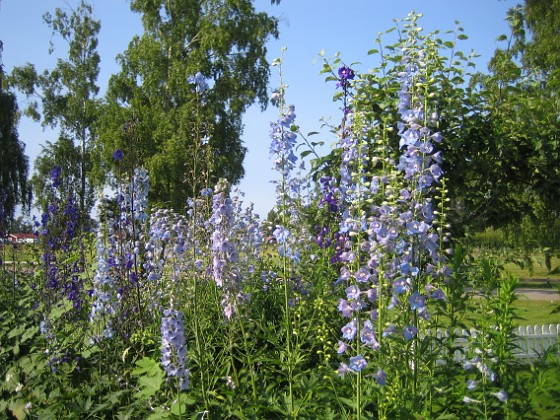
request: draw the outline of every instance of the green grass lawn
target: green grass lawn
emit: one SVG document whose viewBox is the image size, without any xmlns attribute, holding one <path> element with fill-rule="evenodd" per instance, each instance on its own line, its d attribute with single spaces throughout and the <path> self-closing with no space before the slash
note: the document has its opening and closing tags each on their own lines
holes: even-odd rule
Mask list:
<svg viewBox="0 0 560 420">
<path fill-rule="evenodd" d="M 517 322 L 519 326 L 542 324 L 555 324 L 560 323 L 560 312 L 552 314 L 550 313 L 560 305 L 560 302 L 519 300 L 514 303 L 514 306 L 517 310 L 520 318 Z"/>
<path fill-rule="evenodd" d="M 517 326 L 522 326 L 548 324 L 560 324 L 560 312 L 552 314 L 551 312 L 560 304 L 560 302 L 540 301 L 533 301 L 522 299 L 514 302 L 513 306 L 517 312 L 518 319 L 515 322 Z M 482 316 L 479 312 L 473 311 L 470 317 L 466 318 L 472 320 L 467 322 L 467 326 L 472 326 L 473 321 L 479 320 Z"/>
<path fill-rule="evenodd" d="M 520 279 L 537 280 L 549 279 L 552 280 L 560 280 L 560 258 L 553 256 L 551 260 L 551 269 L 550 273 L 546 266 L 544 255 L 541 253 L 536 253 L 531 256 L 532 268 L 530 268 L 526 261 L 520 260 L 516 262 L 508 262 L 504 264 L 504 270 Z"/>
</svg>

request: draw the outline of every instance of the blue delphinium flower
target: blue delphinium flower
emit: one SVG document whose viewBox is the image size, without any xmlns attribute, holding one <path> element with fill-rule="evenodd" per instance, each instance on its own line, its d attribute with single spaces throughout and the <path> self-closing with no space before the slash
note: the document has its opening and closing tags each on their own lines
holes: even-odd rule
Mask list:
<svg viewBox="0 0 560 420">
<path fill-rule="evenodd" d="M 295 108 L 292 104 L 286 112 L 282 115 L 278 121 L 270 124 L 270 135 L 271 139 L 270 154 L 274 159 L 275 165 L 274 169 L 286 178 L 290 177 L 291 171 L 296 167 L 297 158 L 294 152 L 294 148 L 296 144 L 297 135 L 292 129 L 296 117 Z"/>
<path fill-rule="evenodd" d="M 504 402 L 506 402 L 508 399 L 508 395 L 505 390 L 501 389 L 501 390 L 497 392 L 493 392 L 492 395 L 496 397 L 499 401 Z"/>
<path fill-rule="evenodd" d="M 171 308 L 164 311 L 161 321 L 161 333 L 162 349 L 161 364 L 168 378 L 177 378 L 179 382 L 179 388 L 181 391 L 186 390 L 189 384 L 189 377 L 190 373 L 186 366 L 186 356 L 187 352 L 184 331 L 183 312 Z"/>
<path fill-rule="evenodd" d="M 244 303 L 250 298 L 241 289 L 241 279 L 240 272 L 237 265 L 239 257 L 236 240 L 236 227 L 233 202 L 229 195 L 228 188 L 229 186 L 226 180 L 220 180 L 216 186 L 213 198 L 212 215 L 208 222 L 213 229 L 212 234 L 213 276 L 217 285 L 223 289 L 224 295 L 221 302 L 225 316 L 229 321 L 237 311 L 240 304 Z"/>
<path fill-rule="evenodd" d="M 406 340 L 411 340 L 416 336 L 418 332 L 418 328 L 414 326 L 409 326 L 411 325 L 407 326 L 406 326 L 403 331 L 403 334 Z"/>
<path fill-rule="evenodd" d="M 356 334 L 357 330 L 356 319 L 353 319 L 352 321 L 348 323 L 341 329 L 343 334 L 342 336 L 347 340 L 353 340 L 353 339 Z"/>
<path fill-rule="evenodd" d="M 355 372 L 359 372 L 363 370 L 367 365 L 367 362 L 362 354 L 360 354 L 349 358 L 350 362 L 349 367 Z"/>
<path fill-rule="evenodd" d="M 201 72 L 198 72 L 194 75 L 189 76 L 187 80 L 190 84 L 195 85 L 195 91 L 198 93 L 202 93 L 208 89 L 209 87 L 205 77 L 203 76 Z"/>
<path fill-rule="evenodd" d="M 370 348 L 375 350 L 379 350 L 380 346 L 375 333 L 373 323 L 368 318 L 363 324 L 360 332 L 360 336 L 361 342 Z"/>
</svg>

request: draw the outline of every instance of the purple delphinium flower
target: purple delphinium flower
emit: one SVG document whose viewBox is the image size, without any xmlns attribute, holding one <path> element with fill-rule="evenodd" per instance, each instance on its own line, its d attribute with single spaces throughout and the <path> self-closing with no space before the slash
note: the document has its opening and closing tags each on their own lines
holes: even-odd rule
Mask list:
<svg viewBox="0 0 560 420">
<path fill-rule="evenodd" d="M 350 370 L 347 364 L 345 363 L 341 363 L 337 371 L 337 373 L 339 376 L 343 376 L 350 371 Z"/>
<path fill-rule="evenodd" d="M 499 401 L 504 402 L 506 402 L 508 399 L 508 395 L 505 390 L 501 389 L 501 390 L 497 392 L 493 392 L 492 395 L 496 397 Z"/>
<path fill-rule="evenodd" d="M 124 152 L 120 149 L 116 149 L 113 154 L 113 157 L 115 161 L 120 161 L 124 156 Z"/>
<path fill-rule="evenodd" d="M 339 79 L 337 84 L 336 87 L 345 87 L 347 83 L 355 78 L 355 72 L 350 68 L 346 66 L 343 66 L 338 69 L 338 75 Z"/>
<path fill-rule="evenodd" d="M 320 178 L 320 187 L 322 195 L 319 203 L 319 207 L 323 207 L 326 205 L 329 212 L 336 213 L 338 209 L 337 199 L 335 195 L 336 189 L 334 185 L 334 181 L 332 177 L 328 176 Z"/>
<path fill-rule="evenodd" d="M 438 300 L 445 301 L 446 299 L 445 294 L 442 289 L 437 289 L 431 294 L 431 298 L 434 300 Z"/>
<path fill-rule="evenodd" d="M 338 304 L 338 309 L 342 314 L 344 317 L 348 318 L 352 315 L 353 310 L 352 306 L 349 304 L 347 300 L 343 299 L 339 299 Z"/>
<path fill-rule="evenodd" d="M 380 368 L 379 368 L 377 373 L 374 376 L 374 377 L 378 384 L 382 386 L 386 385 L 386 373 Z"/>
<path fill-rule="evenodd" d="M 357 330 L 356 321 L 355 319 L 345 325 L 341 330 L 343 334 L 343 338 L 347 339 L 348 340 L 352 340 L 356 334 Z"/>
<path fill-rule="evenodd" d="M 317 226 L 316 229 L 317 233 L 315 239 L 315 241 L 320 248 L 327 248 L 331 246 L 332 240 L 330 236 L 330 227 L 328 226 L 323 226 L 321 227 Z"/>
<path fill-rule="evenodd" d="M 337 349 L 337 353 L 340 354 L 345 353 L 347 349 L 347 345 L 346 343 L 342 341 L 338 341 Z"/>
<path fill-rule="evenodd" d="M 348 287 L 347 286 L 346 291 L 347 299 L 359 299 L 361 293 L 359 287 L 356 285 L 352 285 Z"/>
<path fill-rule="evenodd" d="M 374 331 L 373 323 L 369 319 L 364 322 L 360 331 L 360 339 L 366 346 L 378 351 L 380 346 Z"/>
<path fill-rule="evenodd" d="M 51 171 L 51 179 L 53 187 L 55 188 L 59 187 L 62 180 L 61 178 L 61 174 L 62 170 L 61 166 L 55 166 Z"/>
<path fill-rule="evenodd" d="M 186 366 L 186 342 L 184 333 L 183 312 L 173 309 L 166 309 L 161 320 L 161 330 L 162 350 L 161 363 L 164 370 L 169 378 L 173 377 L 179 379 L 179 388 L 181 391 L 186 390 L 189 384 L 189 377 L 190 373 Z"/>
<path fill-rule="evenodd" d="M 222 300 L 222 304 L 227 320 L 231 319 L 233 315 L 237 310 L 238 304 L 245 300 L 240 292 L 240 276 L 237 268 L 238 256 L 237 245 L 235 239 L 235 221 L 233 204 L 228 192 L 228 186 L 227 181 L 221 180 L 216 186 L 212 204 L 212 215 L 208 223 L 213 227 L 212 236 L 213 273 L 216 284 L 224 290 L 224 296 Z"/>
</svg>

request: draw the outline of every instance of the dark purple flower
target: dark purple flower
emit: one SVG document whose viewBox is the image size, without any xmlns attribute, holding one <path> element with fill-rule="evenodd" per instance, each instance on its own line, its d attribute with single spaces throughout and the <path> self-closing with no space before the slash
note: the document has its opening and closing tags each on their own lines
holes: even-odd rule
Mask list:
<svg viewBox="0 0 560 420">
<path fill-rule="evenodd" d="M 124 156 L 124 152 L 122 150 L 118 149 L 116 149 L 113 154 L 113 157 L 115 161 L 120 161 Z"/>
<path fill-rule="evenodd" d="M 338 72 L 339 80 L 336 86 L 337 88 L 342 86 L 345 90 L 348 86 L 348 84 L 349 80 L 353 80 L 355 76 L 355 75 L 354 71 L 350 68 L 346 66 L 345 66 L 338 68 Z M 345 116 L 346 114 L 346 109 L 345 111 Z"/>
<path fill-rule="evenodd" d="M 57 179 L 60 176 L 61 172 L 61 166 L 55 166 L 51 171 L 51 178 L 53 181 Z"/>
<path fill-rule="evenodd" d="M 61 174 L 61 166 L 55 166 L 51 171 L 51 179 L 53 183 L 53 187 L 55 187 L 55 188 L 59 186 L 61 182 L 60 176 Z"/>
<path fill-rule="evenodd" d="M 355 76 L 355 75 L 354 71 L 350 68 L 346 66 L 345 66 L 338 68 L 338 74 L 341 81 L 353 80 Z"/>
</svg>

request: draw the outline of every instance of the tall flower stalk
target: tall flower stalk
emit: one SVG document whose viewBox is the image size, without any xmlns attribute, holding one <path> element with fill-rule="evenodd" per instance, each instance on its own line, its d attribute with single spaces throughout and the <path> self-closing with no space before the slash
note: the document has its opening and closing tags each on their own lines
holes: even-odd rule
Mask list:
<svg viewBox="0 0 560 420">
<path fill-rule="evenodd" d="M 413 21 L 408 28 L 409 39 L 405 41 L 401 60 L 392 71 L 399 85 L 397 108 L 400 121 L 397 125 L 398 147 L 394 145 L 393 121 L 382 112 L 372 120 L 370 98 L 361 92 L 349 99 L 349 77 L 354 77 L 354 72 L 344 65 L 338 69 L 338 86 L 343 88 L 343 119 L 339 129 L 340 170 L 338 206 L 342 215 L 338 236 L 343 239 L 337 256 L 342 265 L 338 281 L 346 294 L 338 301 L 338 309 L 346 320 L 338 347 L 338 354 L 350 354 L 349 359 L 341 364 L 338 371 L 341 376 L 350 372 L 355 378 L 355 402 L 357 419 L 363 415 L 363 377 L 369 372 L 379 387 L 379 412 L 384 416 L 390 400 L 397 401 L 403 412 L 414 412 L 424 397 L 430 398 L 430 384 L 420 386 L 421 376 L 433 371 L 432 361 L 422 366 L 423 361 L 430 360 L 421 344 L 431 318 L 429 302 L 445 301 L 445 294 L 438 284 L 448 272 L 441 252 L 442 234 L 436 225 L 436 216 L 433 206 L 433 193 L 443 174 L 440 153 L 435 150 L 435 144 L 441 141 L 441 135 L 428 127 L 437 123 L 437 115 L 429 113 L 430 75 L 425 52 L 417 43 Z M 369 82 L 366 76 L 357 83 Z"/>
<path fill-rule="evenodd" d="M 291 290 L 290 281 L 292 274 L 292 267 L 299 262 L 299 251 L 296 244 L 296 239 L 289 226 L 291 201 L 290 194 L 290 186 L 292 173 L 296 166 L 297 158 L 294 152 L 297 136 L 297 128 L 294 123 L 296 116 L 294 106 L 285 107 L 285 86 L 283 82 L 282 69 L 282 58 L 278 58 L 272 64 L 279 67 L 280 83 L 277 96 L 280 112 L 280 116 L 278 120 L 270 124 L 270 136 L 271 140 L 270 155 L 274 161 L 274 168 L 280 175 L 280 179 L 276 183 L 276 207 L 280 223 L 275 228 L 273 234 L 277 244 L 281 267 L 281 281 L 283 282 L 284 302 L 285 354 L 288 388 L 288 414 L 293 417 L 294 409 L 294 372 L 296 363 L 293 345 L 291 297 Z"/>
<path fill-rule="evenodd" d="M 128 322 L 132 319 L 136 321 L 136 327 L 142 330 L 146 324 L 148 312 L 144 305 L 144 294 L 148 294 L 153 285 L 145 277 L 144 263 L 145 253 L 141 243 L 147 236 L 148 227 L 147 200 L 149 189 L 149 179 L 147 171 L 138 167 L 131 176 L 117 181 L 116 202 L 118 208 L 114 211 L 101 207 L 100 211 L 104 216 L 103 224 L 100 226 L 97 237 L 97 266 L 93 281 L 91 294 L 92 306 L 90 313 L 90 323 L 102 322 L 102 337 L 111 338 L 116 331 L 124 337 L 129 338 L 137 330 Z"/>
<path fill-rule="evenodd" d="M 244 320 L 241 314 L 242 307 L 251 297 L 243 291 L 242 274 L 238 268 L 239 261 L 236 226 L 233 202 L 229 195 L 229 184 L 225 179 L 221 179 L 217 184 L 214 191 L 212 207 L 212 214 L 209 220 L 209 224 L 213 229 L 211 233 L 212 241 L 212 271 L 214 280 L 223 294 L 221 301 L 224 315 L 229 322 L 233 332 L 234 323 L 238 325 L 242 333 L 246 359 L 250 375 L 253 399 L 256 404 L 257 398 L 256 375 L 244 325 Z M 232 369 L 236 372 L 233 348 L 230 346 Z"/>
<path fill-rule="evenodd" d="M 186 341 L 184 331 L 183 313 L 171 307 L 163 312 L 163 316 L 161 320 L 161 339 L 162 343 L 161 358 L 161 363 L 168 379 L 175 379 L 177 382 L 179 418 L 182 418 L 181 396 L 181 392 L 186 390 L 189 385 L 190 372 L 186 367 L 187 356 Z"/>
</svg>

